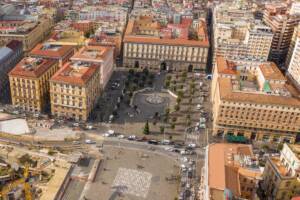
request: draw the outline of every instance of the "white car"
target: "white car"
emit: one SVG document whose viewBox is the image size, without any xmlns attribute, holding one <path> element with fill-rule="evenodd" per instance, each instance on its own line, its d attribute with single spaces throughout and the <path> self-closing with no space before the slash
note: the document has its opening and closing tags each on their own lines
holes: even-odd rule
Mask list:
<svg viewBox="0 0 300 200">
<path fill-rule="evenodd" d="M 85 142 L 87 144 L 95 144 L 96 142 L 89 139 L 86 139 Z"/>
<path fill-rule="evenodd" d="M 124 139 L 126 137 L 123 135 L 119 135 L 118 138 L 120 139 Z"/>
<path fill-rule="evenodd" d="M 192 148 L 196 148 L 196 144 L 192 143 L 187 145 L 189 146 L 188 147 Z"/>
</svg>

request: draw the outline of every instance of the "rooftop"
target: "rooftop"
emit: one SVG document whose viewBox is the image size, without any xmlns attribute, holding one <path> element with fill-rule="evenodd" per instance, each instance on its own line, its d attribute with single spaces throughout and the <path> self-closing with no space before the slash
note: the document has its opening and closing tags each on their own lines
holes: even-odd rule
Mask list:
<svg viewBox="0 0 300 200">
<path fill-rule="evenodd" d="M 33 78 L 37 78 L 44 74 L 46 71 L 56 63 L 56 61 L 51 59 L 38 58 L 30 57 L 25 57 L 10 71 L 9 75 L 11 76 L 15 76 Z"/>
<path fill-rule="evenodd" d="M 289 83 L 274 63 L 270 62 L 261 63 L 261 64 L 258 63 L 255 69 L 250 70 L 249 67 L 250 66 L 238 64 L 233 61 L 226 60 L 222 57 L 217 57 L 216 61 L 218 73 L 221 76 L 218 76 L 218 82 L 220 89 L 220 97 L 224 100 L 242 102 L 240 101 L 264 104 L 269 104 L 293 106 L 300 106 L 300 102 L 298 98 L 298 93 L 296 89 L 291 85 Z"/>
<path fill-rule="evenodd" d="M 68 62 L 53 75 L 50 81 L 54 82 L 58 82 L 68 84 L 84 86 L 90 79 L 96 71 L 98 68 L 96 65 L 89 63 L 77 61 L 74 62 Z"/>
<path fill-rule="evenodd" d="M 113 48 L 112 47 L 102 46 L 84 46 L 77 52 L 72 56 L 71 60 L 74 60 L 90 62 L 103 62 L 108 55 L 109 52 L 113 50 Z"/>
<path fill-rule="evenodd" d="M 298 144 L 288 144 L 291 149 L 292 150 L 299 160 L 300 160 L 300 145 Z"/>
<path fill-rule="evenodd" d="M 205 22 L 200 20 L 198 30 L 194 30 L 195 32 L 195 37 L 191 38 L 189 37 L 191 25 L 191 21 L 187 22 L 183 20 L 181 24 L 172 24 L 170 23 L 165 26 L 154 20 L 154 18 L 147 16 L 141 16 L 137 19 L 133 19 L 129 20 L 125 33 L 124 42 L 155 43 L 167 45 L 167 44 L 172 45 L 178 45 L 201 46 L 209 46 L 209 42 L 208 40 Z"/>
<path fill-rule="evenodd" d="M 280 174 L 280 175 L 285 176 L 290 176 L 288 170 L 286 168 L 281 162 L 279 157 L 271 157 L 270 160 L 274 166 L 275 166 L 277 170 Z"/>
<path fill-rule="evenodd" d="M 37 45 L 36 46 L 30 53 L 30 55 L 34 56 L 38 56 L 54 58 L 59 58 L 63 57 L 69 53 L 70 52 L 74 50 L 74 46 L 70 45 L 64 45 L 46 44 L 48 43 L 42 44 L 41 43 Z"/>
<path fill-rule="evenodd" d="M 228 189 L 232 191 L 235 196 L 240 196 L 240 187 L 238 178 L 238 174 L 242 174 L 248 177 L 256 178 L 260 177 L 261 173 L 260 172 L 254 163 L 253 157 L 252 146 L 243 144 L 221 143 L 217 143 L 209 145 L 208 160 L 208 183 L 209 187 L 214 189 L 221 190 Z"/>
</svg>

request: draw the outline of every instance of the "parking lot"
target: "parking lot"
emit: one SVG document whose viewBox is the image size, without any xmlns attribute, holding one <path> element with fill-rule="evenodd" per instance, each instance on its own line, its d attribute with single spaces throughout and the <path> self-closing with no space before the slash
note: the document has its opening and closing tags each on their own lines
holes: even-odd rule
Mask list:
<svg viewBox="0 0 300 200">
<path fill-rule="evenodd" d="M 139 200 L 143 199 L 150 200 L 174 200 L 178 193 L 179 185 L 179 167 L 172 159 L 155 153 L 156 152 L 151 153 L 138 150 L 118 148 L 109 146 L 105 146 L 104 149 L 104 154 L 105 160 L 98 174 L 94 183 L 90 187 L 86 196 L 87 199 L 99 199 L 99 194 L 101 194 L 101 199 L 115 200 L 119 199 L 128 200 Z"/>
</svg>

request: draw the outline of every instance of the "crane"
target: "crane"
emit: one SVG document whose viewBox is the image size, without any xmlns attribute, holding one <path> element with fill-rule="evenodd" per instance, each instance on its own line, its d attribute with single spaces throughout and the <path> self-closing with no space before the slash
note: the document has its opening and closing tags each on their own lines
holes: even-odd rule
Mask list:
<svg viewBox="0 0 300 200">
<path fill-rule="evenodd" d="M 29 183 L 28 184 L 29 172 L 29 166 L 30 165 L 26 164 L 24 169 L 24 173 L 23 178 L 18 179 L 10 183 L 3 187 L 0 193 L 0 199 L 3 200 L 8 200 L 8 196 L 7 196 L 10 191 L 16 188 L 21 185 L 23 185 L 25 193 L 25 200 L 32 200 L 31 189 L 31 187 Z"/>
</svg>

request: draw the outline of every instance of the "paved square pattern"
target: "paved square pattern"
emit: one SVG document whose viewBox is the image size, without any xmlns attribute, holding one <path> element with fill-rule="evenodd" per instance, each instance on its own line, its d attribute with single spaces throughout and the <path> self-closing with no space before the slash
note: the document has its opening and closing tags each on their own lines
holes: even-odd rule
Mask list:
<svg viewBox="0 0 300 200">
<path fill-rule="evenodd" d="M 119 168 L 116 176 L 113 183 L 112 188 L 119 191 L 120 192 L 126 194 L 126 193 L 140 197 L 146 198 L 150 187 L 152 175 L 151 173 L 132 169 L 123 168 Z"/>
</svg>

